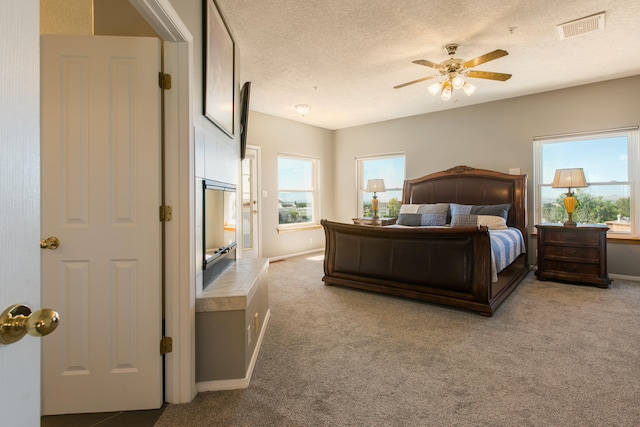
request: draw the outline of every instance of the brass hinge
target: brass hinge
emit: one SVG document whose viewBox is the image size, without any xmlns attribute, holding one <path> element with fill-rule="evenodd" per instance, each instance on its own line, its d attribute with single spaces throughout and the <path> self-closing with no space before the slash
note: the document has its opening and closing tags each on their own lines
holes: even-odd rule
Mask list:
<svg viewBox="0 0 640 427">
<path fill-rule="evenodd" d="M 162 355 L 173 352 L 172 351 L 172 339 L 173 338 L 164 336 L 161 338 L 160 347 L 160 354 Z"/>
<path fill-rule="evenodd" d="M 160 72 L 159 73 L 159 84 L 160 88 L 164 90 L 168 90 L 171 89 L 171 75 Z"/>
<path fill-rule="evenodd" d="M 163 222 L 167 222 L 172 220 L 172 206 L 168 205 L 162 205 L 164 206 L 160 206 L 160 221 Z"/>
</svg>

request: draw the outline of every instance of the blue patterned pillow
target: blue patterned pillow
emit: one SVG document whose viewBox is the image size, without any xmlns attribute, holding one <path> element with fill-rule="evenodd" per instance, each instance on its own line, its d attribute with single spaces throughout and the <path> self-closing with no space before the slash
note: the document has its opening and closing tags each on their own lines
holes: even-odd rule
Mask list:
<svg viewBox="0 0 640 427">
<path fill-rule="evenodd" d="M 487 226 L 491 229 L 507 229 L 506 220 L 507 220 L 510 204 L 486 205 L 462 205 L 451 203 L 451 227 L 457 227 L 480 226 L 482 225 Z"/>
</svg>

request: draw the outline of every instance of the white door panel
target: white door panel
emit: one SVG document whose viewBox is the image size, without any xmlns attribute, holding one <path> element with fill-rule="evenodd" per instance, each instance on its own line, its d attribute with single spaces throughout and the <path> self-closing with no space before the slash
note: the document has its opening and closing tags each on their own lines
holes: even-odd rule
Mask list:
<svg viewBox="0 0 640 427">
<path fill-rule="evenodd" d="M 55 336 L 43 346 L 43 414 L 99 412 L 159 408 L 162 403 L 162 361 L 159 349 L 161 334 L 161 251 L 159 212 L 160 200 L 159 73 L 160 47 L 158 39 L 96 36 L 43 36 L 41 44 L 42 58 L 42 232 L 60 238 L 60 248 L 42 254 L 43 303 L 57 308 L 63 321 Z"/>
<path fill-rule="evenodd" d="M 0 313 L 14 304 L 26 304 L 33 310 L 41 309 L 40 298 L 40 178 L 40 134 L 39 63 L 39 4 L 37 0 L 0 2 L 0 105 L 0 196 L 3 206 L 0 216 L 0 235 L 2 239 L 0 246 Z M 0 426 L 40 426 L 40 356 L 41 340 L 51 340 L 57 332 L 42 338 L 27 336 L 12 344 L 0 344 L 0 382 L 3 388 L 3 397 L 0 401 Z"/>
<path fill-rule="evenodd" d="M 242 258 L 255 258 L 260 256 L 260 236 L 259 223 L 260 205 L 258 191 L 258 187 L 259 153 L 258 149 L 247 147 L 245 157 L 242 161 L 242 254 Z"/>
</svg>

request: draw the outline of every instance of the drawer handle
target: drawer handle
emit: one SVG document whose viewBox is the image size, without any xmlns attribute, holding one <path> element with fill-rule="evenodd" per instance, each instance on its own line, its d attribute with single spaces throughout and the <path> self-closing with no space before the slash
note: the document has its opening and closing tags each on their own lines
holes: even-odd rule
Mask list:
<svg viewBox="0 0 640 427">
<path fill-rule="evenodd" d="M 575 265 L 569 265 L 565 264 L 564 263 L 563 268 L 566 271 L 575 272 L 577 270 L 577 266 Z"/>
<path fill-rule="evenodd" d="M 575 249 L 564 249 L 564 254 L 567 255 L 575 255 L 577 252 L 577 250 Z"/>
<path fill-rule="evenodd" d="M 567 241 L 568 240 L 575 240 L 577 236 L 576 234 L 570 233 L 571 234 L 566 234 Z"/>
</svg>

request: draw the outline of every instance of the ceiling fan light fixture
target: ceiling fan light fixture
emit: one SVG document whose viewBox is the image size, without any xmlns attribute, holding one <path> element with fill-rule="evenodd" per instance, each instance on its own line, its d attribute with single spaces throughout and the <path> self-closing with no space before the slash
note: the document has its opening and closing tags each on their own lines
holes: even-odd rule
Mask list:
<svg viewBox="0 0 640 427">
<path fill-rule="evenodd" d="M 434 78 L 444 77 L 445 81 L 440 83 L 433 83 L 428 88 L 429 92 L 434 96 L 439 93 L 442 100 L 449 100 L 453 94 L 454 89 L 462 89 L 467 96 L 471 96 L 476 91 L 476 87 L 465 80 L 464 77 L 502 81 L 509 80 L 512 76 L 511 74 L 483 71 L 478 71 L 471 69 L 480 65 L 508 55 L 508 52 L 502 49 L 497 49 L 467 61 L 462 59 L 453 57 L 460 45 L 453 43 L 444 46 L 451 58 L 440 63 L 436 63 L 422 59 L 412 61 L 412 63 L 434 69 L 438 71 L 441 75 L 433 75 L 394 86 L 394 90 L 400 88 Z"/>
<path fill-rule="evenodd" d="M 452 94 L 452 86 L 448 81 L 444 83 L 443 88 L 441 94 L 441 99 L 446 101 L 450 99 Z"/>
<path fill-rule="evenodd" d="M 434 96 L 440 92 L 442 88 L 442 83 L 438 82 L 436 82 L 428 86 L 428 90 L 431 95 Z"/>
<path fill-rule="evenodd" d="M 451 79 L 451 83 L 454 89 L 460 89 L 464 86 L 465 82 L 463 78 L 459 75 L 457 75 Z"/>
<path fill-rule="evenodd" d="M 463 90 L 467 96 L 471 96 L 476 90 L 477 88 L 473 85 L 466 81 L 462 87 Z"/>
</svg>

